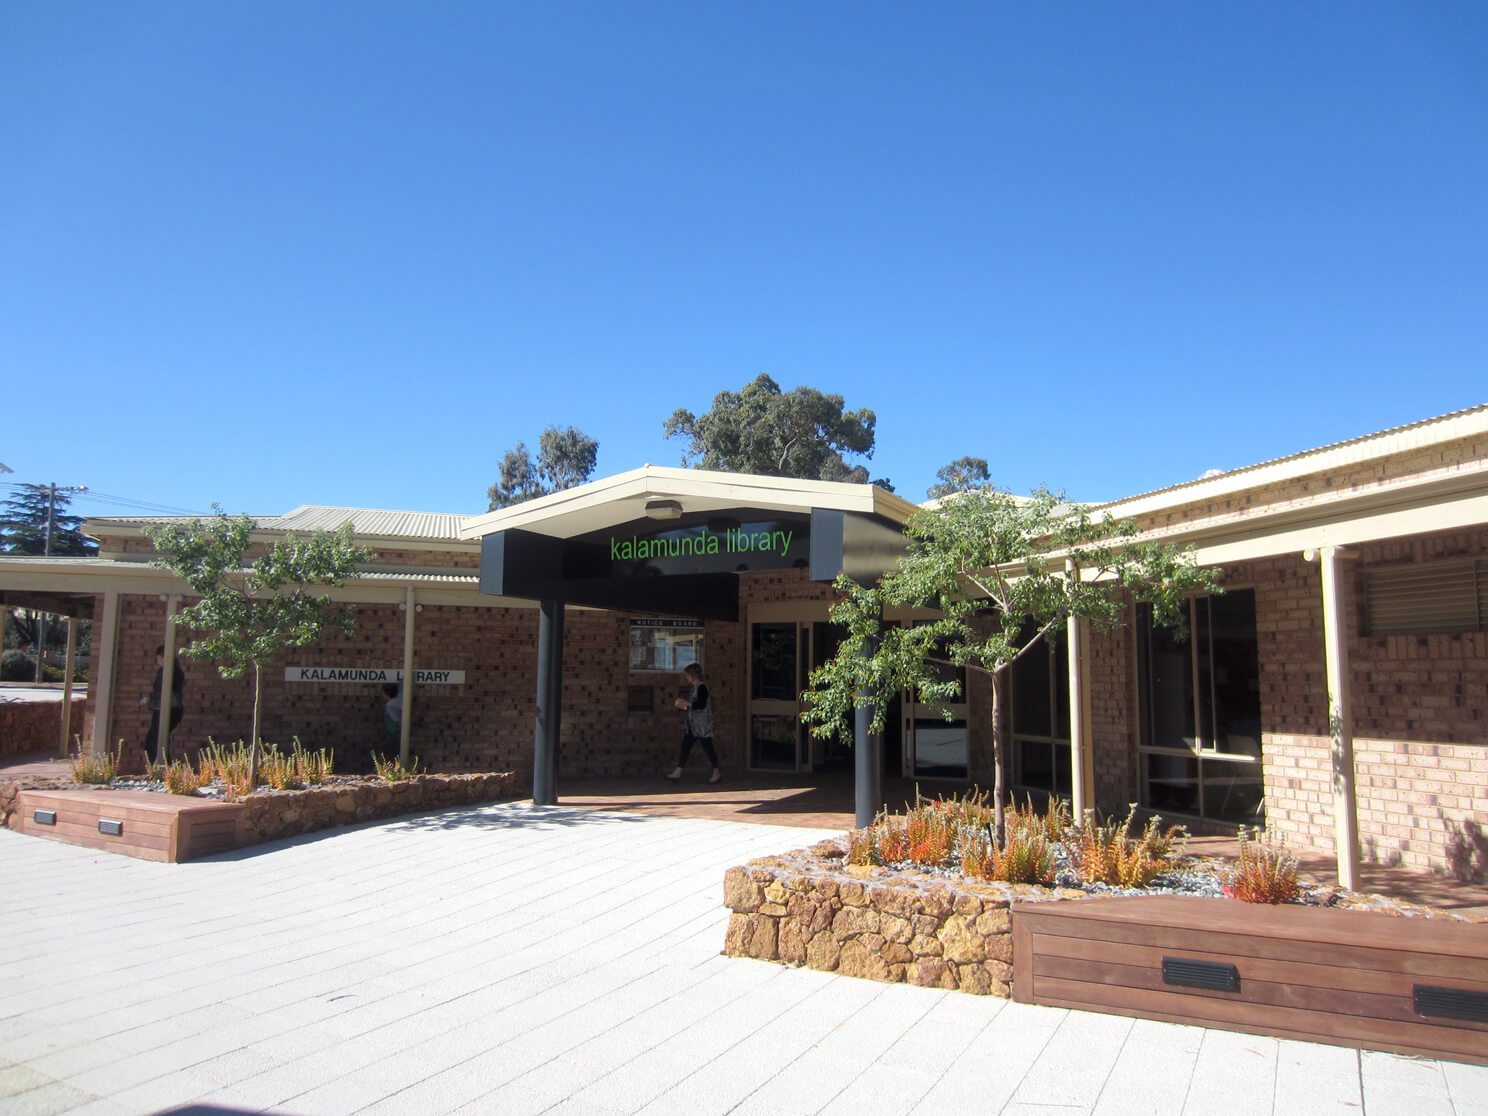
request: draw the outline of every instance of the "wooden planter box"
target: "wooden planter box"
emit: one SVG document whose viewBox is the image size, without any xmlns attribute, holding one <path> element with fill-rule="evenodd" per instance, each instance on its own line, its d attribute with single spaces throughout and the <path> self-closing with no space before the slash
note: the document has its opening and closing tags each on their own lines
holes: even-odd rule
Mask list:
<svg viewBox="0 0 1488 1116">
<path fill-rule="evenodd" d="M 443 776 L 425 775 L 393 784 L 360 783 L 327 785 L 285 794 L 259 793 L 233 804 L 201 798 L 131 790 L 17 789 L 14 784 L 0 784 L 0 824 L 24 833 L 157 861 L 179 862 L 337 826 L 390 818 L 417 812 L 478 804 L 511 798 L 520 787 L 514 774 L 509 772 Z"/>
<path fill-rule="evenodd" d="M 16 807 L 20 832 L 145 859 L 174 863 L 230 850 L 238 846 L 237 822 L 244 805 L 141 791 L 28 790 L 18 793 Z"/>
<path fill-rule="evenodd" d="M 1013 904 L 1013 998 L 1021 1002 L 1087 1010 L 1488 1065 L 1488 924 L 1396 917 L 1384 913 L 1266 905 L 1174 895 Z"/>
</svg>

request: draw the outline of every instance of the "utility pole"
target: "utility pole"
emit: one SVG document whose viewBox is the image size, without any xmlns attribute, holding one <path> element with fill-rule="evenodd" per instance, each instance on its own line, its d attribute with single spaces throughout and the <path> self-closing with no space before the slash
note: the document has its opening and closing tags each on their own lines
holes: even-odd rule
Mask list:
<svg viewBox="0 0 1488 1116">
<path fill-rule="evenodd" d="M 44 538 L 44 557 L 50 557 L 54 530 L 56 497 L 59 491 L 66 493 L 78 493 L 87 491 L 86 486 L 59 486 L 53 481 L 48 487 L 47 515 Z M 39 612 L 38 617 L 38 649 L 36 673 L 36 681 L 38 685 L 44 683 L 44 662 L 46 647 L 46 612 Z"/>
</svg>

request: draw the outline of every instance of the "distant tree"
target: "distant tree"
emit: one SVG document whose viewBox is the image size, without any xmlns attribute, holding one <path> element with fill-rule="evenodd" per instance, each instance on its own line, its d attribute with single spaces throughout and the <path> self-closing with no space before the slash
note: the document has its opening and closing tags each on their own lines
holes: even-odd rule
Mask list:
<svg viewBox="0 0 1488 1116">
<path fill-rule="evenodd" d="M 24 484 L 0 506 L 0 552 L 18 555 L 42 555 L 47 553 L 46 540 L 49 505 L 52 491 L 50 485 Z M 66 513 L 71 501 L 71 493 L 58 487 L 53 508 L 50 554 L 54 556 L 83 556 L 96 552 L 98 544 L 81 533 L 83 517 Z"/>
<path fill-rule="evenodd" d="M 840 576 L 835 586 L 841 596 L 829 615 L 846 632 L 833 659 L 811 673 L 804 717 L 815 735 L 849 737 L 855 708 L 861 700 L 872 706 L 872 732 L 882 732 L 892 703 L 907 688 L 948 717 L 951 703 L 965 698 L 948 666 L 980 673 L 991 678 L 996 826 L 1001 841 L 1006 800 L 1006 765 L 1010 742 L 1009 681 L 1014 662 L 1041 639 L 1054 635 L 1072 614 L 1107 632 L 1124 623 L 1129 598 L 1151 603 L 1158 623 L 1182 629 L 1186 594 L 1218 588 L 1215 572 L 1195 567 L 1192 555 L 1167 545 L 1140 542 L 1134 521 L 1093 520 L 1088 510 L 1044 489 L 1023 500 L 989 487 L 954 494 L 937 509 L 921 509 L 905 525 L 910 545 L 895 567 L 869 586 Z M 928 606 L 939 609 L 939 618 L 914 626 L 883 626 L 879 620 L 889 608 Z"/>
<path fill-rule="evenodd" d="M 200 599 L 178 613 L 178 622 L 200 635 L 180 653 L 189 658 L 215 661 L 223 679 L 241 678 L 252 668 L 254 681 L 249 780 L 255 776 L 260 741 L 262 668 L 283 650 L 315 642 L 329 629 L 351 634 L 356 626 L 353 604 L 338 608 L 328 595 L 314 592 L 317 588 L 342 586 L 355 572 L 357 564 L 371 561 L 373 552 L 354 543 L 349 523 L 333 534 L 319 530 L 307 539 L 293 536 L 270 544 L 265 552 L 250 561 L 248 555 L 256 522 L 247 516 L 229 517 L 215 504 L 211 521 L 144 529 L 161 556 L 154 564 L 170 570 L 188 583 Z"/>
<path fill-rule="evenodd" d="M 938 470 L 936 474 L 938 483 L 927 490 L 927 497 L 933 499 L 984 486 L 991 481 L 986 459 L 966 456 L 956 460 Z"/>
<path fill-rule="evenodd" d="M 704 469 L 806 479 L 869 483 L 867 467 L 845 463 L 844 454 L 872 458 L 876 417 L 871 409 L 844 412 L 844 397 L 803 386 L 785 394 L 771 377 L 763 373 L 739 392 L 720 391 L 714 398 L 712 408 L 700 417 L 685 409 L 677 409 L 664 425 L 664 436 L 689 438 L 682 464 Z M 891 489 L 885 480 L 872 482 Z"/>
<path fill-rule="evenodd" d="M 520 503 L 579 485 L 588 480 L 595 466 L 599 443 L 572 426 L 561 428 L 550 426 L 541 434 L 538 458 L 534 460 L 524 441 L 507 451 L 499 467 L 500 479 L 488 489 L 489 511 Z"/>
</svg>

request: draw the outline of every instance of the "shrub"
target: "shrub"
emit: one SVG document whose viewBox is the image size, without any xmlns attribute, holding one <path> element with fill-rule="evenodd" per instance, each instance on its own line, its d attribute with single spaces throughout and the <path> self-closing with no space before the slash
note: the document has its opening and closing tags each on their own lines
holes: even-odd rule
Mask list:
<svg viewBox="0 0 1488 1116">
<path fill-rule="evenodd" d="M 1284 842 L 1261 830 L 1248 834 L 1246 827 L 1240 826 L 1238 832 L 1240 850 L 1238 860 L 1223 874 L 1222 885 L 1227 894 L 1246 902 L 1276 904 L 1296 900 L 1301 894 L 1297 860 L 1287 852 Z"/>
<path fill-rule="evenodd" d="M 75 783 L 94 785 L 109 785 L 117 774 L 119 761 L 123 748 L 122 739 L 117 754 L 106 751 L 77 755 L 72 761 L 72 776 Z"/>
<path fill-rule="evenodd" d="M 1132 888 L 1146 887 L 1159 875 L 1171 869 L 1174 861 L 1186 847 L 1188 833 L 1180 826 L 1174 826 L 1164 831 L 1160 829 L 1160 819 L 1153 815 L 1136 838 L 1130 836 L 1136 807 L 1133 803 L 1126 817 L 1119 823 L 1097 824 L 1094 810 L 1087 810 L 1082 824 L 1070 827 L 1066 832 L 1065 843 L 1075 868 L 1083 881 Z"/>
<path fill-rule="evenodd" d="M 192 795 L 197 788 L 205 785 L 208 780 L 192 769 L 189 760 L 179 759 L 172 762 L 164 773 L 164 782 L 169 793 L 180 795 Z"/>
<path fill-rule="evenodd" d="M 383 780 L 390 782 L 406 781 L 422 773 L 420 769 L 420 761 L 415 756 L 408 767 L 404 767 L 399 757 L 384 758 L 374 752 L 373 761 L 376 775 Z"/>
<path fill-rule="evenodd" d="M 25 652 L 13 647 L 4 651 L 0 658 L 0 681 L 15 682 L 27 682 L 35 679 L 36 664 L 34 659 Z"/>
<path fill-rule="evenodd" d="M 230 800 L 251 792 L 253 788 L 248 777 L 250 752 L 245 742 L 240 740 L 233 745 L 225 748 L 209 737 L 207 747 L 202 750 L 198 760 L 199 768 L 205 782 L 217 781 L 223 784 L 226 799 Z"/>
<path fill-rule="evenodd" d="M 949 861 L 955 842 L 956 829 L 950 810 L 945 809 L 943 802 L 922 800 L 907 812 L 904 824 L 908 859 L 920 866 L 940 866 Z"/>
<path fill-rule="evenodd" d="M 967 825 L 960 828 L 957 842 L 962 870 L 965 874 L 974 878 L 985 879 L 990 878 L 994 865 L 993 853 L 994 849 L 989 829 L 984 825 Z"/>
</svg>

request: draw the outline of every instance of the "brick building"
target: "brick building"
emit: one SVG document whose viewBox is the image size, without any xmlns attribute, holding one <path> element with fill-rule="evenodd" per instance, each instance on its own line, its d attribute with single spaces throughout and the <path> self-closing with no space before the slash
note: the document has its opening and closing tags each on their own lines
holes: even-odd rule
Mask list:
<svg viewBox="0 0 1488 1116">
<path fill-rule="evenodd" d="M 1191 601 L 1191 639 L 1178 644 L 1138 607 L 1111 638 L 1081 633 L 1020 659 L 1013 683 L 1013 787 L 1056 792 L 1113 812 L 1134 801 L 1209 832 L 1263 822 L 1295 841 L 1381 861 L 1483 878 L 1488 859 L 1488 405 L 1107 504 L 1095 510 L 1137 520 L 1146 537 L 1194 546 L 1200 563 L 1221 569 L 1225 593 Z M 349 523 L 376 559 L 334 597 L 358 607 L 358 633 L 286 654 L 264 683 L 264 739 L 335 748 L 343 767 L 358 767 L 383 744 L 378 671 L 417 670 L 409 720 L 412 749 L 434 769 L 515 769 L 549 797 L 564 778 L 658 774 L 671 765 L 680 725 L 673 707 L 679 667 L 700 656 L 717 695 L 717 740 L 726 769 L 818 773 L 868 766 L 933 785 L 991 784 L 990 694 L 975 678 L 949 724 L 903 694 L 885 737 L 851 750 L 810 738 L 797 721 L 805 672 L 833 652 L 829 580 L 840 569 L 868 578 L 891 561 L 912 503 L 873 487 L 647 467 L 498 512 L 474 517 L 310 507 L 258 521 L 263 540 Z M 91 559 L 0 559 L 3 601 L 94 616 L 93 675 L 83 733 L 91 748 L 140 743 L 150 717 L 139 703 L 153 676 L 153 653 L 187 587 L 151 565 L 145 518 L 89 520 L 101 554 Z M 195 745 L 246 735 L 252 687 L 188 660 L 187 715 L 173 740 Z"/>
</svg>

